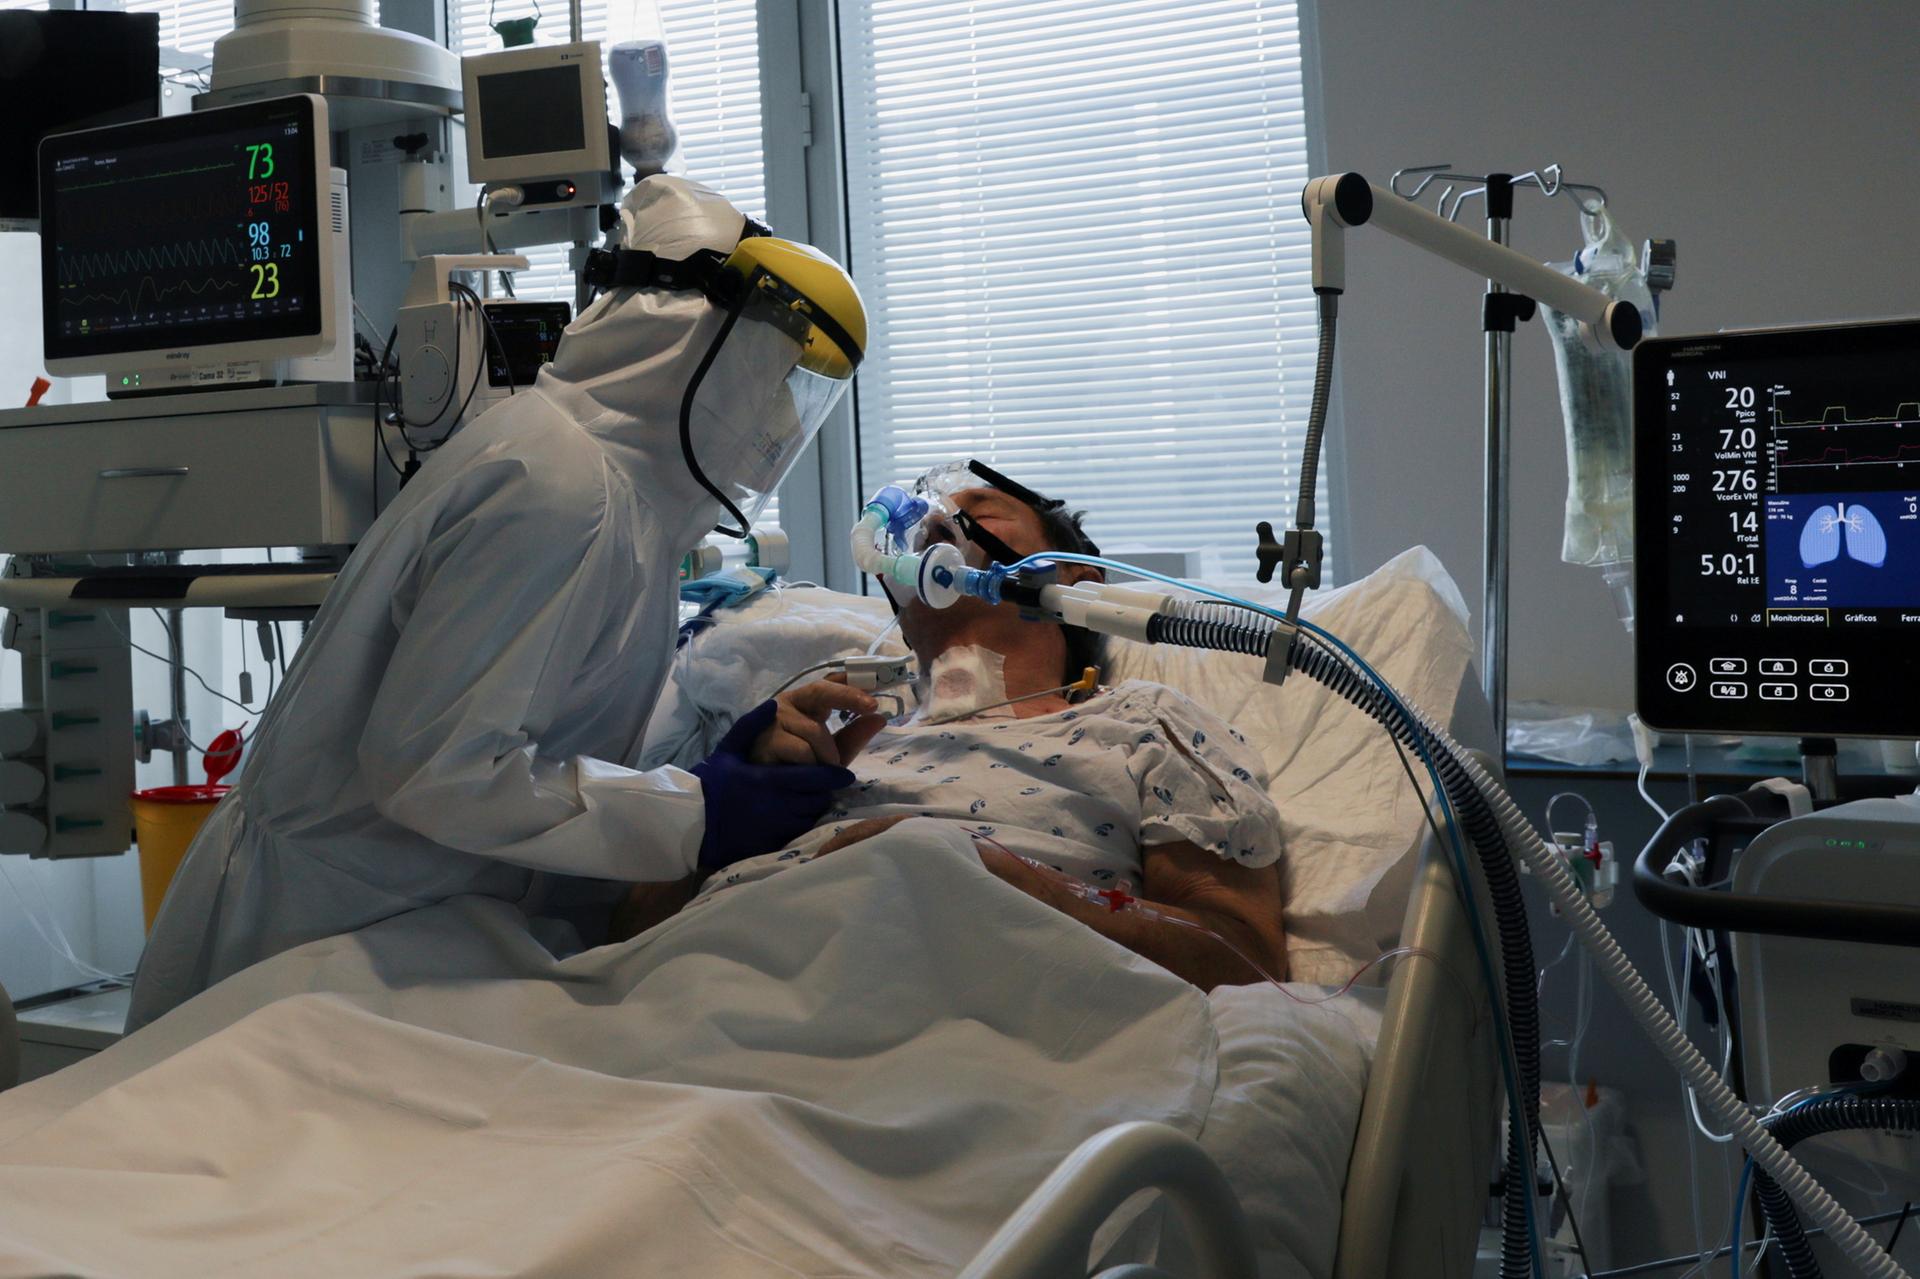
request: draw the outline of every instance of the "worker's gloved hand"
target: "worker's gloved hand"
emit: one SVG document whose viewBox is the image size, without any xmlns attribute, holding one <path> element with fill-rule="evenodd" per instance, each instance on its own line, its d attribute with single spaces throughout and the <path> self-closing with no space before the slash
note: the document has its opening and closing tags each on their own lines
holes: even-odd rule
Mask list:
<svg viewBox="0 0 1920 1279">
<path fill-rule="evenodd" d="M 848 769 L 822 765 L 753 764 L 746 756 L 757 738 L 776 721 L 778 707 L 769 699 L 738 719 L 713 752 L 690 770 L 702 780 L 706 827 L 699 855 L 699 868 L 712 872 L 752 856 L 779 850 L 815 826 L 831 804 L 833 793 L 854 783 L 855 777 Z"/>
</svg>

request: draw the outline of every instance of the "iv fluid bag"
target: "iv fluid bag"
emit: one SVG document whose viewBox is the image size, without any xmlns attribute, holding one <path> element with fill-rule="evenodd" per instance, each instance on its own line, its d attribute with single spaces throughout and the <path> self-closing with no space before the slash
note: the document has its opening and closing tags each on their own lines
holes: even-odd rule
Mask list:
<svg viewBox="0 0 1920 1279">
<path fill-rule="evenodd" d="M 1577 320 L 1543 306 L 1543 318 L 1552 337 L 1566 439 L 1569 476 L 1562 553 L 1564 562 L 1586 566 L 1626 565 L 1632 557 L 1631 353 L 1600 349 L 1583 337 Z M 1626 238 L 1614 227 L 1603 205 L 1595 214 L 1581 213 L 1586 245 L 1572 262 L 1548 264 L 1615 299 L 1636 305 L 1647 337 L 1655 335 L 1654 299 Z"/>
<path fill-rule="evenodd" d="M 620 155 L 635 169 L 635 180 L 665 171 L 678 145 L 678 132 L 670 116 L 668 92 L 669 74 L 667 45 L 662 38 L 618 42 L 608 53 L 608 73 L 616 88 L 620 104 Z"/>
</svg>

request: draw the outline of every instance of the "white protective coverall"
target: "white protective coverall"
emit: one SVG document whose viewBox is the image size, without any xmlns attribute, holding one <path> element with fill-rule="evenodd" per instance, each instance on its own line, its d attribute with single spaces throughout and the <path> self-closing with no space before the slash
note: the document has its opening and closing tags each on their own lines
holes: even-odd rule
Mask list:
<svg viewBox="0 0 1920 1279">
<path fill-rule="evenodd" d="M 725 313 L 697 292 L 620 288 L 602 297 L 575 322 L 535 384 L 472 421 L 432 455 L 347 560 L 249 748 L 242 779 L 196 838 L 158 916 L 135 983 L 129 1030 L 145 1024 L 222 978 L 283 950 L 465 893 L 516 901 L 530 917 L 616 892 L 590 880 L 669 881 L 695 869 L 705 824 L 700 780 L 679 768 L 630 769 L 675 648 L 678 561 L 716 523 L 720 506 L 690 477 L 678 443 L 678 406 Z M 798 348 L 763 325 L 738 325 L 700 391 L 693 427 L 700 463 L 722 487 L 750 432 L 764 432 Z M 733 250 L 743 218 L 722 197 L 683 179 L 656 176 L 637 185 L 622 204 L 623 243 L 676 259 L 701 249 Z"/>
</svg>

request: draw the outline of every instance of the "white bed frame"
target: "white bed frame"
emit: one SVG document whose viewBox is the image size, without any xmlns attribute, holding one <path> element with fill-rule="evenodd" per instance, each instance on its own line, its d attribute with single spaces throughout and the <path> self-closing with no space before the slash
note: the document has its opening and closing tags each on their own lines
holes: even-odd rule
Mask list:
<svg viewBox="0 0 1920 1279">
<path fill-rule="evenodd" d="M 1471 1275 L 1494 1170 L 1499 1070 L 1484 986 L 1455 872 L 1430 833 L 1423 840 L 1400 941 L 1424 951 L 1395 964 L 1343 1194 L 1334 1279 L 1466 1279 Z M 1054 1171 L 961 1274 L 961 1279 L 1057 1279 L 1085 1274 L 1093 1235 L 1125 1200 L 1142 1189 L 1159 1189 L 1181 1216 L 1196 1259 L 1195 1279 L 1254 1279 L 1257 1271 L 1244 1220 L 1221 1172 L 1193 1140 L 1164 1125 L 1137 1123 L 1112 1128 L 1087 1141 Z M 1484 709 L 1469 669 L 1455 717 L 1455 734 L 1469 743 L 1484 739 Z M 1129 1264 L 1102 1271 L 1101 1279 L 1166 1279 L 1166 1270 Z M 1477 865 L 1468 865 L 1483 921 L 1493 917 Z M 1503 776 L 1495 762 L 1480 753 L 1480 762 L 1496 779 Z"/>
<path fill-rule="evenodd" d="M 1344 1196 L 1334 1279 L 1451 1279 L 1471 1275 L 1493 1170 L 1497 1125 L 1497 1057 L 1483 982 L 1453 869 L 1429 836 L 1420 864 L 1401 939 L 1435 956 L 1411 956 L 1397 965 L 1363 1104 Z M 1471 867 L 1484 921 L 1493 918 L 1476 867 Z"/>
</svg>

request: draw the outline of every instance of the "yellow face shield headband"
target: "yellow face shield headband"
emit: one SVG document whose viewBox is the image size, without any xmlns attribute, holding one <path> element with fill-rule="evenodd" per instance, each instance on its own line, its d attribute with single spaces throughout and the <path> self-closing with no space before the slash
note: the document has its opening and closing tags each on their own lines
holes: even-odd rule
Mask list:
<svg viewBox="0 0 1920 1279">
<path fill-rule="evenodd" d="M 679 431 L 683 457 L 693 478 L 718 501 L 734 523 L 717 531 L 745 538 L 752 521 L 838 401 L 864 356 L 866 316 L 856 288 L 839 264 L 810 247 L 763 234 L 751 223 L 731 254 L 706 249 L 676 260 L 641 250 L 598 250 L 590 254 L 582 275 L 596 289 L 628 287 L 696 291 L 725 311 L 725 318 L 691 378 L 680 405 Z M 755 415 L 745 450 L 728 458 L 723 483 L 716 483 L 697 458 L 696 443 L 710 434 L 695 425 L 715 412 Z M 728 366 L 715 380 L 711 403 L 699 398 L 718 360 Z M 768 398 L 762 403 L 741 390 L 766 387 Z"/>
</svg>

